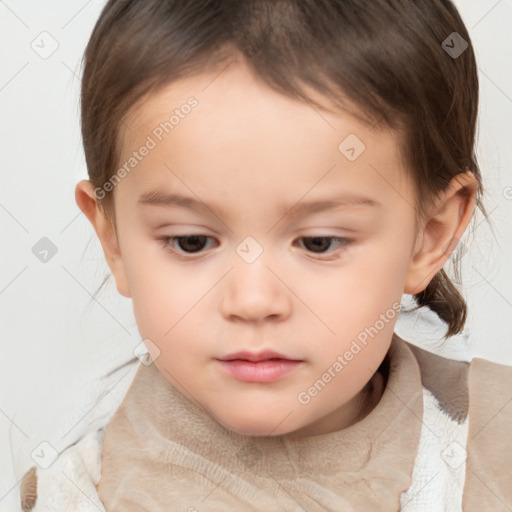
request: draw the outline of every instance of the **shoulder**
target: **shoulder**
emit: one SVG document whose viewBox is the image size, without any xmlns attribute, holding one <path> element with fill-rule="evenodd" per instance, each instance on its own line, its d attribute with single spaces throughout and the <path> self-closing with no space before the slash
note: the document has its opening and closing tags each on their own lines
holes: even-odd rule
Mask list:
<svg viewBox="0 0 512 512">
<path fill-rule="evenodd" d="M 492 441 L 488 433 L 492 432 L 504 435 L 503 441 L 508 447 L 512 447 L 512 392 L 512 366 L 500 364 L 479 358 L 474 358 L 470 363 L 468 380 L 470 399 L 469 413 L 472 419 L 473 433 L 476 438 L 476 433 L 482 439 L 487 437 L 489 441 Z"/>
<path fill-rule="evenodd" d="M 512 506 L 512 487 L 509 482 L 512 471 L 512 366 L 504 365 L 479 358 L 473 358 L 469 370 L 469 392 L 470 396 L 469 413 L 470 420 L 467 447 L 468 452 L 465 497 L 466 510 L 477 510 L 477 504 L 487 510 L 510 510 Z"/>
<path fill-rule="evenodd" d="M 101 459 L 105 429 L 121 403 L 137 371 L 142 366 L 138 357 L 133 357 L 99 379 L 94 380 L 88 392 L 88 399 L 77 407 L 77 415 L 83 419 L 74 425 L 75 441 L 59 452 L 55 451 L 56 457 L 47 465 L 34 465 L 26 471 L 26 457 L 16 465 L 18 474 L 21 478 L 20 493 L 22 511 L 39 512 L 53 510 L 63 512 L 79 510 L 83 512 L 104 512 L 104 508 L 98 495 L 96 488 L 101 476 Z M 27 449 L 23 452 L 31 452 Z"/>
<path fill-rule="evenodd" d="M 479 389 L 479 395 L 489 398 L 498 398 L 502 391 L 508 395 L 509 399 L 512 398 L 512 366 L 505 365 L 476 357 L 471 362 L 469 376 L 471 385 L 474 385 L 478 382 L 486 383 L 486 386 Z"/>
<path fill-rule="evenodd" d="M 405 342 L 414 355 L 418 364 L 420 371 L 422 384 L 436 399 L 440 408 L 453 420 L 461 424 L 467 418 L 469 410 L 469 389 L 468 382 L 469 378 L 470 362 L 449 359 L 434 353 L 428 351 L 409 342 Z"/>
<path fill-rule="evenodd" d="M 413 353 L 418 363 L 421 375 L 422 385 L 433 394 L 443 409 L 454 419 L 461 422 L 470 414 L 472 422 L 476 425 L 486 421 L 485 417 L 492 412 L 496 413 L 503 408 L 505 416 L 512 404 L 512 366 L 497 363 L 477 357 L 468 362 L 449 359 L 431 352 L 405 341 L 406 344 Z"/>
<path fill-rule="evenodd" d="M 423 409 L 418 419 L 421 423 L 421 429 L 410 486 L 400 497 L 401 506 L 412 512 L 422 510 L 452 512 L 461 510 L 465 468 L 464 447 L 466 442 L 468 423 L 469 400 L 468 379 L 469 363 L 446 358 L 428 351 L 408 342 L 402 340 L 416 362 L 421 380 L 423 400 Z"/>
<path fill-rule="evenodd" d="M 510 486 L 510 475 L 512 471 L 512 366 L 497 363 L 477 357 L 469 361 L 458 361 L 442 357 L 410 343 L 405 342 L 414 355 L 420 369 L 422 384 L 435 405 L 434 409 L 439 409 L 453 421 L 452 428 L 453 433 L 465 431 L 464 440 L 458 439 L 457 452 L 464 472 L 463 486 L 462 501 L 463 511 L 492 510 L 499 511 L 512 509 L 512 486 Z M 461 485 L 457 484 L 457 493 Z"/>
<path fill-rule="evenodd" d="M 91 431 L 78 441 L 61 452 L 56 460 L 49 467 L 32 466 L 22 477 L 20 488 L 20 497 L 21 507 L 24 512 L 41 512 L 49 510 L 58 510 L 62 512 L 70 512 L 78 510 L 85 512 L 106 512 L 97 492 L 96 487 L 100 479 L 101 467 L 101 454 L 104 429 L 100 428 Z"/>
</svg>

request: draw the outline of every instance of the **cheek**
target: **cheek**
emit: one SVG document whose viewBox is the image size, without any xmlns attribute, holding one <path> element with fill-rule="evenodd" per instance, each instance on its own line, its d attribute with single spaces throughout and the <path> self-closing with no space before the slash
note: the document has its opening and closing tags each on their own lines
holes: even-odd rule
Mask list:
<svg viewBox="0 0 512 512">
<path fill-rule="evenodd" d="M 381 314 L 396 306 L 396 302 L 400 302 L 408 266 L 408 240 L 389 237 L 381 237 L 348 255 L 338 266 L 312 268 L 309 280 L 296 279 L 298 283 L 302 281 L 301 297 L 327 325 L 338 334 L 347 339 L 357 335 L 364 328 L 374 324 Z M 393 309 L 388 315 L 393 316 Z"/>
<path fill-rule="evenodd" d="M 210 353 L 212 349 L 208 344 L 208 336 L 205 336 L 205 308 L 211 308 L 208 292 L 218 279 L 215 271 L 199 273 L 196 269 L 171 262 L 163 247 L 151 248 L 152 243 L 148 243 L 146 249 L 135 249 L 126 260 L 126 269 L 131 291 L 133 309 L 141 339 L 150 339 L 160 350 L 159 363 L 177 373 L 189 371 L 189 365 L 200 360 Z"/>
<path fill-rule="evenodd" d="M 158 275 L 153 279 L 149 274 L 158 270 L 154 268 L 147 271 L 142 277 L 147 277 L 136 288 L 136 292 L 132 294 L 133 309 L 141 339 L 149 339 L 159 350 L 156 360 L 159 367 L 164 368 L 173 375 L 180 376 L 193 374 L 194 365 L 201 361 L 208 355 L 212 348 L 207 345 L 208 337 L 204 335 L 204 326 L 198 317 L 201 303 L 197 304 L 201 296 L 190 291 L 186 293 L 181 291 L 190 289 L 186 282 L 182 282 L 184 278 L 164 279 Z"/>
<path fill-rule="evenodd" d="M 158 242 L 148 240 L 143 243 L 126 244 L 124 258 L 126 275 L 129 283 L 134 312 L 141 334 L 146 337 L 161 337 L 183 317 L 197 299 L 200 283 L 200 277 L 192 280 L 187 277 L 187 273 L 180 271 L 180 267 L 170 263 L 164 248 L 158 246 Z"/>
</svg>

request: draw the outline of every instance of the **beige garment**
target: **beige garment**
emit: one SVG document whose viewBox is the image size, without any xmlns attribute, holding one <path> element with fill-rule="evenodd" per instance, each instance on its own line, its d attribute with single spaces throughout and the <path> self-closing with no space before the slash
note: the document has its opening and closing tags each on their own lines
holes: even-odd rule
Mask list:
<svg viewBox="0 0 512 512">
<path fill-rule="evenodd" d="M 479 512 L 484 511 L 501 512 L 512 511 L 512 368 L 477 358 L 472 360 L 469 372 L 469 390 L 470 396 L 469 413 L 470 417 L 467 450 L 469 454 L 466 464 L 466 478 L 463 504 L 464 512 Z"/>
<path fill-rule="evenodd" d="M 127 511 L 184 511 L 188 512 L 274 510 L 366 510 L 399 510 L 399 495 L 409 487 L 422 419 L 421 385 L 435 396 L 443 412 L 461 425 L 469 413 L 468 453 L 463 499 L 463 512 L 512 511 L 512 368 L 474 357 L 471 364 L 449 360 L 430 353 L 404 341 L 395 335 L 385 361 L 389 377 L 383 396 L 375 409 L 359 423 L 343 431 L 297 440 L 284 436 L 272 438 L 250 438 L 227 431 L 181 394 L 163 377 L 155 366 L 140 366 L 123 401 L 107 426 L 102 451 L 102 479 L 97 487 L 108 512 Z M 19 489 L 23 511 L 31 511 L 38 498 L 38 471 L 33 466 L 24 475 Z"/>
<path fill-rule="evenodd" d="M 186 398 L 163 376 L 155 365 L 141 366 L 125 398 L 106 429 L 102 455 L 102 474 L 98 492 L 108 512 L 163 511 L 327 511 L 398 511 L 400 502 L 400 494 L 409 488 L 420 434 L 423 408 L 420 370 L 413 354 L 404 341 L 394 337 L 388 355 L 389 375 L 385 391 L 378 405 L 362 420 L 349 428 L 323 435 L 294 438 L 289 435 L 257 437 L 244 436 L 222 427 L 197 405 Z"/>
</svg>

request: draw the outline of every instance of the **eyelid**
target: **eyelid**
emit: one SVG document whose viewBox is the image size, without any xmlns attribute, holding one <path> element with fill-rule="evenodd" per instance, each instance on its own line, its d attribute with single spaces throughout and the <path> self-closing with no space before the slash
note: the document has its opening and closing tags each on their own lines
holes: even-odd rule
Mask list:
<svg viewBox="0 0 512 512">
<path fill-rule="evenodd" d="M 329 261 L 337 259 L 341 257 L 340 252 L 344 252 L 355 240 L 351 238 L 334 235 L 320 234 L 312 235 L 301 235 L 294 240 L 294 245 L 299 241 L 304 239 L 323 238 L 329 239 L 335 241 L 341 242 L 341 245 L 336 249 L 332 251 L 316 253 L 299 247 L 306 252 L 308 256 L 318 261 Z M 183 252 L 174 248 L 172 241 L 181 238 L 185 238 L 191 236 L 201 236 L 210 239 L 215 239 L 212 236 L 201 233 L 188 233 L 179 235 L 166 235 L 157 237 L 158 240 L 162 242 L 162 246 L 167 250 L 182 260 L 193 261 L 197 260 L 208 254 L 208 251 L 204 249 L 195 253 L 189 253 Z"/>
<path fill-rule="evenodd" d="M 164 248 L 175 255 L 179 258 L 185 260 L 196 260 L 208 254 L 206 250 L 202 250 L 198 252 L 194 253 L 188 253 L 180 251 L 174 248 L 172 241 L 179 238 L 185 238 L 191 236 L 202 236 L 208 239 L 213 239 L 214 237 L 200 233 L 186 233 L 188 234 L 176 235 L 165 235 L 157 238 L 161 241 Z"/>
<path fill-rule="evenodd" d="M 307 236 L 303 235 L 303 236 L 297 238 L 297 240 L 317 238 L 324 238 L 331 239 L 331 241 L 335 241 L 342 242 L 340 246 L 336 249 L 331 251 L 321 253 L 317 253 L 304 249 L 308 256 L 318 261 L 330 261 L 335 260 L 340 258 L 345 251 L 355 240 L 352 238 L 345 237 L 333 235 L 317 235 Z"/>
</svg>

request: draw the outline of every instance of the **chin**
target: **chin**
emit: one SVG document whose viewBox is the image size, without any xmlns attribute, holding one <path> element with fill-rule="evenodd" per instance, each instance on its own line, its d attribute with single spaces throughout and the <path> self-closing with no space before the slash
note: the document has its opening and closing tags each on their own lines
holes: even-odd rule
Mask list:
<svg viewBox="0 0 512 512">
<path fill-rule="evenodd" d="M 222 421 L 216 420 L 227 429 L 242 435 L 257 437 L 282 435 L 290 432 L 290 429 L 283 428 L 283 425 L 279 425 L 283 418 L 264 418 L 263 422 L 261 418 L 255 419 L 253 418 L 246 417 L 244 418 L 232 418 Z M 278 428 L 275 427 L 279 424 Z"/>
</svg>

